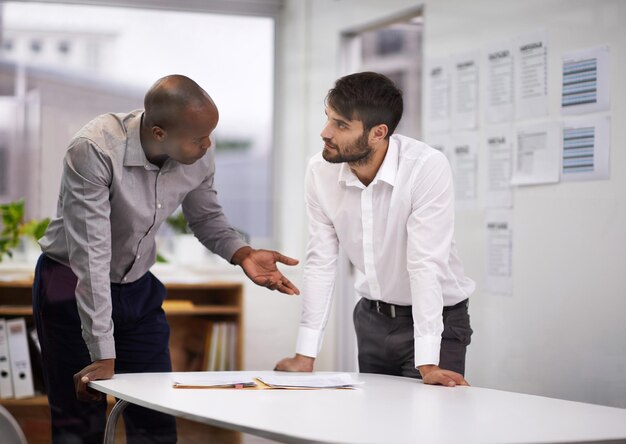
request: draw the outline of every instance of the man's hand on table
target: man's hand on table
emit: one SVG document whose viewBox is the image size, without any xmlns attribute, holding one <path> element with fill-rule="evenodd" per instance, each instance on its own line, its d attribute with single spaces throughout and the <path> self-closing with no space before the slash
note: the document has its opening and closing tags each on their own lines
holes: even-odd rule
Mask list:
<svg viewBox="0 0 626 444">
<path fill-rule="evenodd" d="M 310 357 L 298 354 L 293 357 L 285 358 L 278 362 L 274 370 L 280 371 L 295 372 L 312 372 L 314 364 L 315 358 Z"/>
<path fill-rule="evenodd" d="M 426 384 L 437 385 L 441 385 L 449 387 L 453 387 L 458 385 L 465 386 L 469 386 L 469 384 L 462 375 L 453 371 L 442 369 L 435 365 L 423 365 L 418 367 L 422 377 L 423 382 Z"/>
<path fill-rule="evenodd" d="M 95 361 L 73 376 L 76 395 L 78 400 L 83 402 L 98 401 L 102 399 L 104 395 L 102 393 L 87 387 L 90 381 L 110 379 L 114 376 L 114 367 L 115 359 L 105 359 L 101 360 Z"/>
</svg>

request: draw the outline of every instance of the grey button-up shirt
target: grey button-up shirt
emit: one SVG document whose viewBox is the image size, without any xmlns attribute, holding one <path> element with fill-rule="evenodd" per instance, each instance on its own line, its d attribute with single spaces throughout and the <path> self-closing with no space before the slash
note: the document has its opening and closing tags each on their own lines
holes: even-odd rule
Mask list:
<svg viewBox="0 0 626 444">
<path fill-rule="evenodd" d="M 155 234 L 160 226 L 181 204 L 190 227 L 198 239 L 210 250 L 229 261 L 238 249 L 246 245 L 228 222 L 217 200 L 217 194 L 213 186 L 215 167 L 213 149 L 192 165 L 184 165 L 170 159 L 160 168 L 148 162 L 140 142 L 140 127 L 143 110 L 139 110 L 126 114 L 105 114 L 91 121 L 74 136 L 64 159 L 64 168 L 56 218 L 52 220 L 40 244 L 44 253 L 51 258 L 70 267 L 78 278 L 76 297 L 83 330 L 83 336 L 93 360 L 115 358 L 110 283 L 130 283 L 144 275 L 156 260 Z"/>
</svg>

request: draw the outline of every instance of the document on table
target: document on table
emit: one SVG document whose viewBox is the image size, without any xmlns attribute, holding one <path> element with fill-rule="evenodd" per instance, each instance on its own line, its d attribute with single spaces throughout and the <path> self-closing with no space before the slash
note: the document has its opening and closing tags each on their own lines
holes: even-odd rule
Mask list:
<svg viewBox="0 0 626 444">
<path fill-rule="evenodd" d="M 348 373 L 324 374 L 303 374 L 277 373 L 255 378 L 251 373 L 245 376 L 221 373 L 203 372 L 190 372 L 174 375 L 173 388 L 204 388 L 213 389 L 224 388 L 243 389 L 247 388 L 268 389 L 350 389 L 362 384 L 362 382 L 354 379 Z"/>
<path fill-rule="evenodd" d="M 193 373 L 191 372 L 186 374 L 178 374 L 173 382 L 173 388 L 236 388 L 255 387 L 257 384 L 253 377 L 243 377 L 224 375 L 216 375 L 209 373 Z"/>
<path fill-rule="evenodd" d="M 286 374 L 273 374 L 268 376 L 258 377 L 257 379 L 271 388 L 298 389 L 347 388 L 354 388 L 363 383 L 352 378 L 351 374 L 343 373 L 326 375 L 318 374 L 300 375 Z"/>
</svg>

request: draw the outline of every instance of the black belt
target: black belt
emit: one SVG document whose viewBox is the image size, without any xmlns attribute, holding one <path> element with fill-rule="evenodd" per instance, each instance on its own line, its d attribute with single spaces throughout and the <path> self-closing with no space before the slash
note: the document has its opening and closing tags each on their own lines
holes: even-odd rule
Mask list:
<svg viewBox="0 0 626 444">
<path fill-rule="evenodd" d="M 366 306 L 380 314 L 385 315 L 391 318 L 395 318 L 398 316 L 412 316 L 412 306 L 399 305 L 387 303 L 382 301 L 363 298 L 363 300 Z M 466 299 L 452 306 L 444 306 L 443 309 L 444 312 L 467 305 L 469 299 Z"/>
</svg>

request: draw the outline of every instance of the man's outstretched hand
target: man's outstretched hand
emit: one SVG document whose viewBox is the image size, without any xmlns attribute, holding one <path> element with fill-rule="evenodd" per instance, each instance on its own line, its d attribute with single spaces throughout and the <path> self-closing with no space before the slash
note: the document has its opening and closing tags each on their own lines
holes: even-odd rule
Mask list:
<svg viewBox="0 0 626 444">
<path fill-rule="evenodd" d="M 249 247 L 243 247 L 236 251 L 231 260 L 233 264 L 241 266 L 245 273 L 252 281 L 258 285 L 290 295 L 300 295 L 299 289 L 292 284 L 277 268 L 277 262 L 292 266 L 296 265 L 300 262 L 295 259 L 285 256 L 278 252 L 267 250 L 256 250 Z"/>
</svg>

